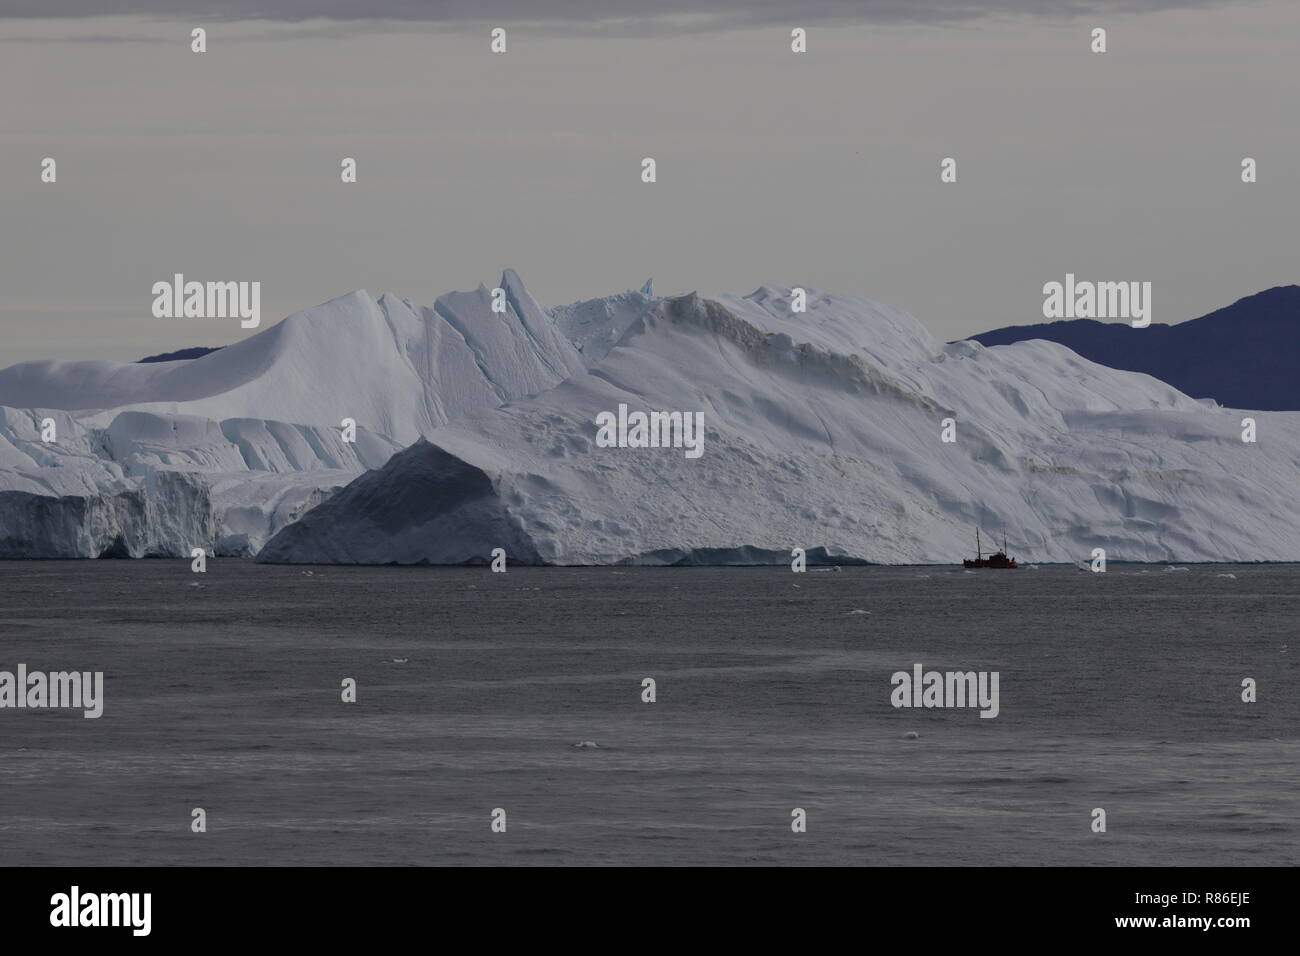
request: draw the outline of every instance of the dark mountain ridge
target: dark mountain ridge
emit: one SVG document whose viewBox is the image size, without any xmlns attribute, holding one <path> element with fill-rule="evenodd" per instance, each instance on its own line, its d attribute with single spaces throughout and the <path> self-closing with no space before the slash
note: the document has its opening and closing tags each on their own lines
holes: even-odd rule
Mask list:
<svg viewBox="0 0 1300 956">
<path fill-rule="evenodd" d="M 1175 325 L 1155 324 L 1137 330 L 1127 323 L 1079 319 L 1001 328 L 970 337 L 984 345 L 1002 345 L 1032 339 L 1044 339 L 1062 344 L 1091 361 L 1120 370 L 1143 372 L 1164 381 L 1195 398 L 1211 398 L 1228 407 L 1263 410 L 1300 410 L 1300 285 L 1278 286 L 1241 299 L 1199 318 Z"/>
</svg>

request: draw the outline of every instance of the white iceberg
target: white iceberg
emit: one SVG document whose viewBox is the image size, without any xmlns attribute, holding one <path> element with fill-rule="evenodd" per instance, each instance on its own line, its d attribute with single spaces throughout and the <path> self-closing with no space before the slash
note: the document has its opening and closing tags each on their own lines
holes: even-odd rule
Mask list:
<svg viewBox="0 0 1300 956">
<path fill-rule="evenodd" d="M 358 292 L 310 309 L 239 343 L 197 359 L 170 363 L 37 362 L 0 370 L 0 478 L 0 556 L 188 555 L 190 546 L 284 562 L 485 563 L 501 547 L 511 563 L 787 564 L 798 547 L 814 562 L 953 563 L 969 550 L 973 527 L 1007 538 L 1022 562 L 1077 562 L 1101 546 L 1111 561 L 1300 560 L 1300 513 L 1294 508 L 1300 412 L 1254 412 L 1259 441 L 1242 443 L 1239 412 L 1196 401 L 1149 376 L 1104 368 L 1042 339 L 999 347 L 937 342 L 907 313 L 863 299 L 808 290 L 808 312 L 793 313 L 793 290 L 765 286 L 747 297 L 655 296 L 651 287 L 544 311 L 510 271 L 502 279 L 507 311 L 493 313 L 490 289 L 444 295 L 431 307 Z M 622 404 L 638 409 L 703 413 L 706 442 L 698 460 L 672 448 L 600 447 L 595 417 Z M 40 422 L 53 417 L 59 440 L 40 441 Z M 356 443 L 339 438 L 345 417 L 358 423 Z M 955 422 L 955 442 L 941 440 L 946 418 Z"/>
</svg>

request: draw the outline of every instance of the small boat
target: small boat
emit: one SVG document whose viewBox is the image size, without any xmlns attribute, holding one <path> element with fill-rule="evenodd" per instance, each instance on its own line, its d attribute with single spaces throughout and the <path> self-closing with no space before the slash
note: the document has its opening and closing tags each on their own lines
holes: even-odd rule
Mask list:
<svg viewBox="0 0 1300 956">
<path fill-rule="evenodd" d="M 1006 552 L 1005 535 L 1003 542 L 1003 546 L 1001 550 L 990 554 L 987 558 L 983 556 L 978 527 L 977 530 L 977 559 L 963 559 L 964 568 L 1003 568 L 1014 569 L 1020 567 L 1014 558 L 1009 558 Z"/>
</svg>

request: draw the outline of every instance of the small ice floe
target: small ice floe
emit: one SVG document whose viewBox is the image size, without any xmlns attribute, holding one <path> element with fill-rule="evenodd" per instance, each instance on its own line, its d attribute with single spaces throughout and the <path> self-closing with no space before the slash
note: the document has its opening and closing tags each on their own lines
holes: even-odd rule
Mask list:
<svg viewBox="0 0 1300 956">
<path fill-rule="evenodd" d="M 919 733 L 912 731 L 908 731 L 902 735 L 902 739 L 907 740 L 912 740 L 919 739 Z"/>
<path fill-rule="evenodd" d="M 302 570 L 301 573 L 304 576 L 314 576 L 314 572 L 311 570 Z"/>
<path fill-rule="evenodd" d="M 400 664 L 404 664 L 409 662 L 409 658 L 394 658 L 385 663 Z"/>
<path fill-rule="evenodd" d="M 1091 566 L 1088 562 L 1080 561 L 1075 560 L 1075 564 L 1076 568 L 1082 571 L 1091 571 Z"/>
<path fill-rule="evenodd" d="M 577 749 L 599 749 L 596 742 L 588 740 L 584 740 L 574 744 L 572 746 Z"/>
<path fill-rule="evenodd" d="M 1185 567 L 1174 566 L 1168 566 L 1165 571 L 1172 572 L 1185 572 L 1189 569 Z"/>
<path fill-rule="evenodd" d="M 863 615 L 868 614 L 871 612 L 861 609 L 855 609 L 846 613 L 851 616 L 854 615 Z"/>
<path fill-rule="evenodd" d="M 808 570 L 815 572 L 840 572 L 841 570 L 840 566 L 832 566 L 828 567 L 817 567 L 811 568 Z"/>
<path fill-rule="evenodd" d="M 207 586 L 199 582 L 190 582 L 189 586 L 195 588 L 204 588 Z"/>
<path fill-rule="evenodd" d="M 1220 578 L 1231 579 L 1236 580 L 1236 575 L 1232 573 L 1219 573 L 1214 576 Z"/>
<path fill-rule="evenodd" d="M 794 584 L 791 586 L 796 589 L 800 589 L 801 587 L 800 585 Z"/>
</svg>

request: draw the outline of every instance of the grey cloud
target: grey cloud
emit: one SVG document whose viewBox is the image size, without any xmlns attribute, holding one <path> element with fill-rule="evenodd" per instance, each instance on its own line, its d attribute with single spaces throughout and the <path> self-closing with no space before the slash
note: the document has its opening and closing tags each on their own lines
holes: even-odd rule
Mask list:
<svg viewBox="0 0 1300 956">
<path fill-rule="evenodd" d="M 40 44 L 88 43 L 149 43 L 160 44 L 166 42 L 162 37 L 140 34 L 68 34 L 66 35 L 34 36 L 0 36 L 0 44 L 19 44 L 23 45 Z"/>
<path fill-rule="evenodd" d="M 466 23 L 538 23 L 577 32 L 692 32 L 750 26 L 820 23 L 951 23 L 998 15 L 1029 15 L 1065 17 L 1111 13 L 1134 13 L 1214 5 L 1224 0 L 810 0 L 793 5 L 789 0 L 653 0 L 605 0 L 595 4 L 586 0 L 367 0 L 109 0 L 0 0 L 0 18 L 79 18 L 126 14 L 219 21 L 258 20 L 292 23 L 320 19 L 348 22 L 386 20 L 452 25 Z"/>
</svg>

